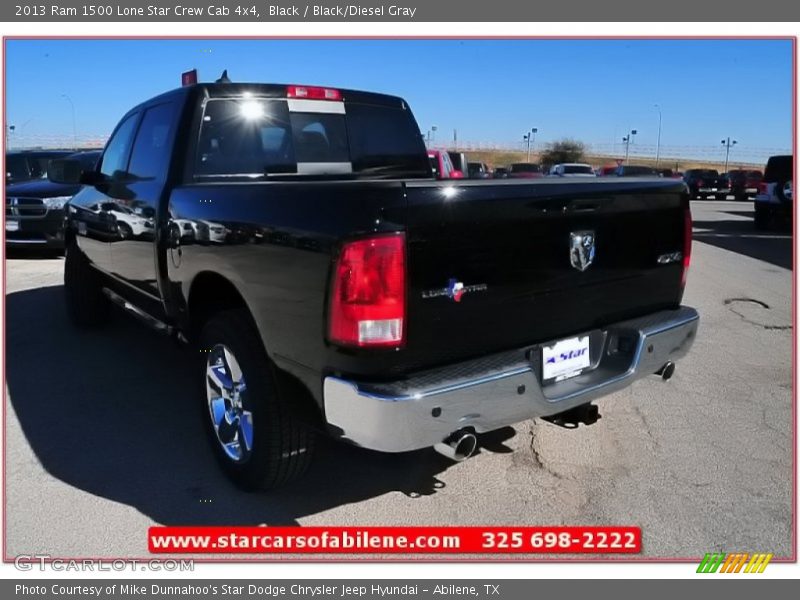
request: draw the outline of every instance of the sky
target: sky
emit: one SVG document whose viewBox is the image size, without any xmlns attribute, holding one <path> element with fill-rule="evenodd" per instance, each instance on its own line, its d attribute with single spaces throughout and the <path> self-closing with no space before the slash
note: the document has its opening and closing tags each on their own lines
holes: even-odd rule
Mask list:
<svg viewBox="0 0 800 600">
<path fill-rule="evenodd" d="M 396 94 L 408 100 L 424 135 L 435 127 L 434 142 L 452 141 L 455 129 L 459 141 L 516 144 L 535 126 L 535 147 L 567 136 L 619 154 L 622 137 L 635 128 L 633 151 L 652 152 L 658 138 L 659 104 L 662 118 L 662 157 L 674 148 L 694 157 L 725 155 L 721 140 L 730 137 L 738 142 L 731 156 L 759 161 L 771 154 L 790 151 L 792 143 L 792 46 L 789 40 L 212 40 L 7 40 L 6 73 L 7 124 L 16 127 L 10 138 L 13 146 L 58 139 L 68 142 L 73 136 L 72 105 L 78 139 L 108 135 L 122 115 L 138 102 L 179 85 L 181 72 L 197 67 L 201 81 L 214 81 L 225 68 L 233 81 L 315 84 Z"/>
</svg>

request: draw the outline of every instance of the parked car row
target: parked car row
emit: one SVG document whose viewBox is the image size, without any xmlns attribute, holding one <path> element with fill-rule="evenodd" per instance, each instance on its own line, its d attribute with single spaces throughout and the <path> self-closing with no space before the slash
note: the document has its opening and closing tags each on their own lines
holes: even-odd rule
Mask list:
<svg viewBox="0 0 800 600">
<path fill-rule="evenodd" d="M 431 150 L 428 153 L 434 176 L 439 179 L 490 179 L 555 177 L 655 177 L 681 179 L 686 183 L 692 199 L 724 199 L 731 195 L 737 200 L 753 200 L 759 191 L 763 176 L 760 170 L 735 169 L 721 174 L 715 169 L 692 169 L 682 172 L 671 169 L 657 169 L 649 166 L 623 163 L 603 166 L 597 169 L 586 163 L 563 163 L 547 166 L 529 162 L 520 162 L 492 169 L 484 162 L 468 162 L 465 153 Z"/>
</svg>

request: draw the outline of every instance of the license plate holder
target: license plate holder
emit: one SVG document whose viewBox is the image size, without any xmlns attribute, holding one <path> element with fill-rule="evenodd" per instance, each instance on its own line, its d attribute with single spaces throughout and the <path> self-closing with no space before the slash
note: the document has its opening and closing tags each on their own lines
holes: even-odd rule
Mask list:
<svg viewBox="0 0 800 600">
<path fill-rule="evenodd" d="M 591 365 L 590 342 L 589 334 L 560 340 L 550 345 L 542 345 L 542 378 L 543 382 L 562 381 L 579 375 Z"/>
</svg>

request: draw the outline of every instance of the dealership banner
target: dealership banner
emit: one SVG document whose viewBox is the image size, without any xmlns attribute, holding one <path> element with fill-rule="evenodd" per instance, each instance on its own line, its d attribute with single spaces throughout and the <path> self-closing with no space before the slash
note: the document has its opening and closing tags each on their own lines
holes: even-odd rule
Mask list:
<svg viewBox="0 0 800 600">
<path fill-rule="evenodd" d="M 12 22 L 57 22 L 61 21 L 110 22 L 140 21 L 193 22 L 237 21 L 242 22 L 381 22 L 625 22 L 646 21 L 669 22 L 777 22 L 800 21 L 800 3 L 781 0 L 763 0 L 756 4 L 739 0 L 719 2 L 685 0 L 657 3 L 642 2 L 638 0 L 609 0 L 602 2 L 582 0 L 566 3 L 542 2 L 520 2 L 516 0 L 495 0 L 489 3 L 476 0 L 399 0 L 395 2 L 364 0 L 353 2 L 330 0 L 303 1 L 267 0 L 117 0 L 107 3 L 94 3 L 84 0 L 46 0 L 40 1 L 1 3 L 0 10 L 1 20 Z"/>
<path fill-rule="evenodd" d="M 118 580 L 76 579 L 28 581 L 6 580 L 0 582 L 0 597 L 61 600 L 155 598 L 162 600 L 191 600 L 214 597 L 229 600 L 354 600 L 379 598 L 383 600 L 426 600 L 471 598 L 498 600 L 530 600 L 534 598 L 573 598 L 581 594 L 588 598 L 606 591 L 622 594 L 626 597 L 646 597 L 650 600 L 673 600 L 677 596 L 693 595 L 704 590 L 706 594 L 764 595 L 766 584 L 778 594 L 777 585 L 788 587 L 794 582 L 774 580 L 716 580 L 713 588 L 694 579 L 650 580 L 523 580 L 423 579 L 407 578 L 403 579 L 315 579 L 189 580 Z"/>
</svg>

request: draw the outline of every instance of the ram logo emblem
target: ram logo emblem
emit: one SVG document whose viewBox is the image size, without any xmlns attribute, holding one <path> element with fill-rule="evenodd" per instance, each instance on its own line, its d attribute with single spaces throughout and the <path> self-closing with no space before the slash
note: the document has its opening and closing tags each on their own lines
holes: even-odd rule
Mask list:
<svg viewBox="0 0 800 600">
<path fill-rule="evenodd" d="M 570 260 L 572 267 L 582 272 L 584 271 L 592 264 L 595 257 L 595 233 L 591 231 L 570 232 Z"/>
</svg>

